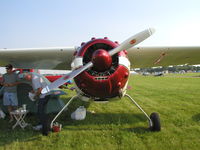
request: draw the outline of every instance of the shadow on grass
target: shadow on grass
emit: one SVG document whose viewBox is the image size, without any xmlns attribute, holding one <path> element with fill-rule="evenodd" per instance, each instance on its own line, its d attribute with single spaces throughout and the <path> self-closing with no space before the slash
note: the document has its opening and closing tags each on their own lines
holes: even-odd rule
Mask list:
<svg viewBox="0 0 200 150">
<path fill-rule="evenodd" d="M 200 113 L 197 114 L 193 116 L 192 117 L 193 120 L 197 122 L 200 122 Z"/>
<path fill-rule="evenodd" d="M 136 114 L 130 113 L 95 113 L 87 112 L 87 116 L 86 116 L 85 120 L 80 121 L 72 120 L 70 116 L 70 115 L 74 110 L 76 108 L 81 105 L 83 105 L 87 108 L 89 105 L 89 103 L 83 103 L 79 101 L 75 101 L 68 109 L 68 110 L 59 117 L 56 121 L 57 121 L 63 125 L 64 129 L 71 130 L 86 130 L 84 131 L 91 130 L 112 130 L 118 128 L 120 129 L 118 130 L 124 130 L 128 132 L 132 132 L 142 134 L 149 130 L 146 128 L 138 127 L 138 122 L 143 122 L 148 124 L 147 122 L 147 118 L 141 113 Z M 23 142 L 36 141 L 41 139 L 41 133 L 39 132 L 33 131 L 32 127 L 28 127 L 24 129 L 24 130 L 18 127 L 15 128 L 17 129 L 12 130 L 12 125 L 8 123 L 8 119 L 4 119 L 6 120 L 1 120 L 0 129 L 0 146 L 5 146 L 14 142 Z M 25 119 L 27 123 L 32 123 L 30 124 L 35 125 L 37 122 L 36 115 L 32 115 L 28 115 Z M 56 114 L 51 114 L 51 118 L 55 117 Z M 74 128 L 70 128 L 67 126 L 74 126 Z M 130 124 L 134 128 L 129 128 Z M 129 126 L 129 127 L 125 127 L 125 126 Z"/>
<path fill-rule="evenodd" d="M 59 120 L 57 121 L 61 121 L 63 124 L 64 125 L 99 125 L 106 125 L 110 124 L 115 125 L 132 124 L 134 124 L 138 122 L 143 122 L 147 121 L 147 119 L 143 114 L 139 114 L 123 113 L 97 113 L 93 114 L 91 113 L 87 113 L 87 115 L 85 119 L 83 120 L 72 120 L 69 114 L 65 116 L 61 116 L 63 117 Z"/>
<path fill-rule="evenodd" d="M 35 115 L 30 115 L 28 114 L 25 120 L 26 120 L 27 123 L 32 123 L 29 125 L 24 129 L 23 129 L 18 126 L 17 125 L 15 129 L 12 129 L 12 126 L 16 123 L 15 121 L 11 123 L 8 122 L 8 118 L 1 120 L 0 129 L 0 146 L 4 146 L 10 144 L 14 142 L 22 142 L 38 140 L 40 137 L 41 133 L 33 130 L 32 127 L 33 124 L 34 126 L 36 122 Z"/>
<path fill-rule="evenodd" d="M 141 134 L 142 134 L 148 131 L 148 129 L 143 127 L 138 127 L 138 122 L 142 122 L 147 123 L 147 127 L 148 125 L 147 120 L 145 116 L 142 114 L 135 114 L 113 113 L 97 113 L 93 114 L 91 113 L 87 113 L 85 120 L 79 121 L 72 120 L 69 115 L 62 116 L 58 121 L 58 122 L 63 124 L 64 129 L 62 130 L 81 130 L 87 131 L 90 130 L 101 130 L 99 131 L 117 129 L 125 131 L 130 132 Z M 4 119 L 6 120 L 1 120 L 0 133 L 0 146 L 5 146 L 14 142 L 23 142 L 36 141 L 41 139 L 41 133 L 33 130 L 31 126 L 24 129 L 24 130 L 19 127 L 16 127 L 13 131 L 12 129 L 12 125 L 8 123 L 8 119 Z M 31 115 L 27 117 L 27 122 L 33 124 L 34 124 L 35 120 L 35 115 Z M 75 128 L 72 127 L 68 127 L 69 125 L 74 127 Z M 125 127 L 127 124 L 129 127 Z M 134 127 L 130 128 L 130 125 Z"/>
<path fill-rule="evenodd" d="M 112 131 L 113 129 L 112 127 L 98 128 L 94 128 L 90 127 L 89 129 L 88 127 L 74 128 L 66 127 L 62 130 L 77 131 Z M 147 128 L 143 127 L 138 127 L 128 128 L 122 127 L 118 127 L 119 130 L 123 131 L 130 132 L 138 134 L 143 134 L 147 132 L 151 132 L 147 126 Z"/>
<path fill-rule="evenodd" d="M 148 128 L 148 123 L 147 119 L 143 113 L 136 113 L 138 114 L 130 113 L 93 113 L 89 111 L 87 111 L 86 118 L 83 120 L 75 120 L 71 119 L 71 114 L 78 106 L 82 105 L 88 108 L 90 104 L 82 101 L 76 100 L 78 101 L 73 101 L 71 105 L 69 106 L 67 111 L 60 116 L 59 116 L 55 122 L 61 123 L 64 128 L 64 129 L 71 130 L 85 131 L 96 130 L 113 130 L 113 126 L 114 128 L 118 128 L 121 130 L 125 130 L 128 132 L 132 132 L 141 134 L 150 130 Z M 138 127 L 137 123 L 141 123 L 139 122 L 144 122 L 145 125 L 146 123 L 146 128 L 144 127 Z M 51 120 L 53 120 L 53 118 L 57 115 L 53 114 L 55 115 L 51 115 Z M 133 126 L 133 128 L 128 128 L 123 126 L 129 126 Z M 69 126 L 75 126 L 70 128 Z"/>
<path fill-rule="evenodd" d="M 142 134 L 146 132 L 151 132 L 149 128 L 148 127 L 144 128 L 146 127 L 135 127 L 131 128 L 128 128 L 122 129 L 128 132 L 134 132 L 132 133 Z"/>
<path fill-rule="evenodd" d="M 112 130 L 117 128 L 120 130 L 141 134 L 142 134 L 146 132 L 150 132 L 150 130 L 148 128 L 148 123 L 147 119 L 144 115 L 140 113 L 136 114 L 126 113 L 97 113 L 95 114 L 87 113 L 85 120 L 73 120 L 68 116 L 64 117 L 66 118 L 65 120 L 63 116 L 62 119 L 58 120 L 58 122 L 62 124 L 64 128 L 65 129 L 70 130 L 87 131 L 97 130 L 101 131 L 106 130 Z M 145 126 L 147 127 L 138 127 L 138 123 L 140 123 L 141 122 L 147 125 Z M 75 126 L 71 128 L 67 126 Z"/>
<path fill-rule="evenodd" d="M 112 131 L 113 129 L 112 127 L 98 128 L 90 128 L 86 127 L 82 128 L 83 127 L 79 128 L 75 128 L 65 127 L 64 130 L 77 131 Z M 124 127 L 120 128 L 119 126 L 119 130 L 125 131 L 127 132 L 131 132 L 139 134 L 143 134 L 147 132 L 151 132 L 147 126 L 147 128 L 143 127 L 139 127 L 127 128 L 122 128 Z"/>
</svg>

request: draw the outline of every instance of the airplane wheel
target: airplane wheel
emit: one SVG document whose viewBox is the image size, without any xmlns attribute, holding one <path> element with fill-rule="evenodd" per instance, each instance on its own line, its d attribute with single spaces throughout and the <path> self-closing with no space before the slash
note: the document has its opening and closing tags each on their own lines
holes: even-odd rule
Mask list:
<svg viewBox="0 0 200 150">
<path fill-rule="evenodd" d="M 160 131 L 161 129 L 160 119 L 159 114 L 154 112 L 154 114 L 153 112 L 150 116 L 150 118 L 153 124 L 152 128 L 151 126 L 150 129 L 152 131 Z"/>
</svg>

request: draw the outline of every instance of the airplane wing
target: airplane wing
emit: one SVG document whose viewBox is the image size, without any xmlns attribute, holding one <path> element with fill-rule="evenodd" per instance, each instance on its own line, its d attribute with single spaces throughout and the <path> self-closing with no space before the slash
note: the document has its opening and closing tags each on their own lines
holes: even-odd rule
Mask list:
<svg viewBox="0 0 200 150">
<path fill-rule="evenodd" d="M 179 65 L 187 64 L 190 65 L 200 64 L 200 47 L 132 47 L 128 52 L 128 57 L 131 63 L 132 67 L 137 68 L 153 67 L 160 66 Z"/>
<path fill-rule="evenodd" d="M 57 47 L 53 48 L 42 48 L 14 49 L 0 49 L 0 66 L 3 67 L 7 64 L 10 63 L 16 68 L 25 68 L 44 69 L 51 69 L 62 70 L 71 69 L 71 63 L 73 59 L 73 53 L 75 52 L 76 48 L 77 47 Z"/>
<path fill-rule="evenodd" d="M 62 70 L 71 69 L 71 63 L 73 59 L 73 54 L 77 47 L 58 47 L 56 48 L 41 48 L 19 49 L 0 49 L 0 66 L 4 67 L 6 64 L 11 63 L 16 68 L 24 68 L 45 69 L 51 69 Z M 131 63 L 132 67 L 137 68 L 153 67 L 160 66 L 178 65 L 187 64 L 191 65 L 200 64 L 200 47 L 134 47 L 128 50 L 128 56 Z"/>
</svg>

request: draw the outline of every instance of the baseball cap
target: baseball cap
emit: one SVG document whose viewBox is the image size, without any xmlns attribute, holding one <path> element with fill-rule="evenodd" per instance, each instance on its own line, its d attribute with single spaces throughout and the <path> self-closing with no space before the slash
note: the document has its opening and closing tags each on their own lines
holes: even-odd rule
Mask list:
<svg viewBox="0 0 200 150">
<path fill-rule="evenodd" d="M 10 64 L 8 64 L 4 67 L 7 69 L 12 69 L 14 67 Z"/>
</svg>

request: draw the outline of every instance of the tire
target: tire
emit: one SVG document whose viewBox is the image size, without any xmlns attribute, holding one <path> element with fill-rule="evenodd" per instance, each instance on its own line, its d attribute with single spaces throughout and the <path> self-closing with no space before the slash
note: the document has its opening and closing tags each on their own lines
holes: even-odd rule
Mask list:
<svg viewBox="0 0 200 150">
<path fill-rule="evenodd" d="M 153 112 L 150 116 L 150 118 L 153 124 L 152 128 L 151 126 L 150 129 L 152 131 L 161 131 L 161 126 L 159 114 L 154 112 L 154 114 Z"/>
</svg>

